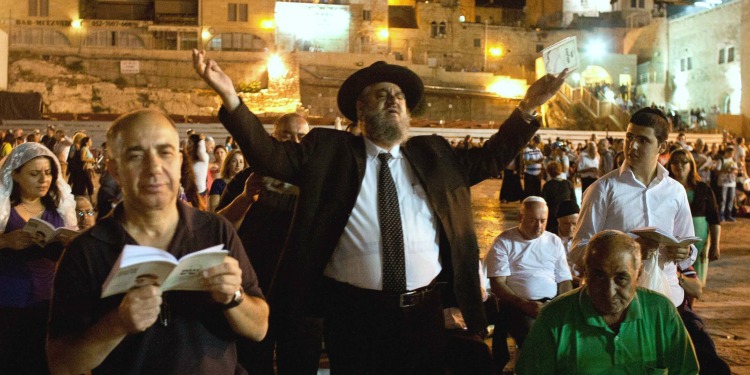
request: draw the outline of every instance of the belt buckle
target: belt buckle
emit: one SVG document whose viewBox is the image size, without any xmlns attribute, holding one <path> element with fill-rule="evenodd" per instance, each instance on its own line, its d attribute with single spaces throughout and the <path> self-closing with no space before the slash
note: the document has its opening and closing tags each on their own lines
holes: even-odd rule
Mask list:
<svg viewBox="0 0 750 375">
<path fill-rule="evenodd" d="M 410 302 L 406 302 L 405 299 L 412 296 L 416 296 L 420 294 L 422 292 L 415 291 L 411 291 L 399 295 L 399 307 L 412 307 L 414 306 L 418 303 L 414 301 Z"/>
</svg>

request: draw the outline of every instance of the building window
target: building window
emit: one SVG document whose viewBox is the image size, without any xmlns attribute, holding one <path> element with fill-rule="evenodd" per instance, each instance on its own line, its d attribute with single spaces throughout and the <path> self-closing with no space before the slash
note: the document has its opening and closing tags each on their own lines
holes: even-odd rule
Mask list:
<svg viewBox="0 0 750 375">
<path fill-rule="evenodd" d="M 482 23 L 482 17 L 480 15 L 476 15 L 475 18 L 475 23 Z"/>
<path fill-rule="evenodd" d="M 232 51 L 263 51 L 267 46 L 264 40 L 252 34 L 244 33 L 226 33 L 215 36 L 209 43 L 209 48 L 213 50 Z"/>
<path fill-rule="evenodd" d="M 729 63 L 735 61 L 735 47 L 728 47 L 727 50 L 727 62 Z"/>
<path fill-rule="evenodd" d="M 725 63 L 725 48 L 724 50 L 723 48 L 719 50 L 718 64 L 722 64 Z"/>
<path fill-rule="evenodd" d="M 639 0 L 639 8 L 644 9 L 645 7 L 645 0 Z"/>
<path fill-rule="evenodd" d="M 680 60 L 680 71 L 683 72 L 686 70 L 686 62 L 684 58 Z"/>
<path fill-rule="evenodd" d="M 363 10 L 362 15 L 363 20 L 366 21 L 370 21 L 371 19 L 371 10 Z"/>
<path fill-rule="evenodd" d="M 436 22 L 434 21 L 433 20 L 430 24 L 430 36 L 434 38 L 437 37 L 438 33 L 438 27 Z"/>
<path fill-rule="evenodd" d="M 84 45 L 92 47 L 110 47 L 133 48 L 144 48 L 144 44 L 141 38 L 138 36 L 129 32 L 123 31 L 97 31 L 88 34 L 84 41 Z"/>
<path fill-rule="evenodd" d="M 645 84 L 649 82 L 649 74 L 647 73 L 643 73 L 639 75 L 639 84 Z"/>
<path fill-rule="evenodd" d="M 631 8 L 636 8 L 637 2 L 637 0 L 631 0 Z"/>
<path fill-rule="evenodd" d="M 687 60 L 687 70 L 692 70 L 693 66 L 692 65 L 692 59 L 693 58 L 689 57 L 685 60 Z"/>
<path fill-rule="evenodd" d="M 247 22 L 248 20 L 248 4 L 239 4 L 238 11 L 238 21 L 243 22 Z"/>
<path fill-rule="evenodd" d="M 446 31 L 446 22 L 442 21 L 441 21 L 439 25 L 439 27 L 438 31 L 439 35 L 444 36 L 447 34 Z"/>
<path fill-rule="evenodd" d="M 28 12 L 30 17 L 37 17 L 35 16 L 44 17 L 49 16 L 49 0 L 28 0 L 29 2 Z"/>
<path fill-rule="evenodd" d="M 228 6 L 228 21 L 231 22 L 237 21 L 237 4 L 229 3 Z"/>
<path fill-rule="evenodd" d="M 477 38 L 475 38 L 474 41 L 474 47 L 476 48 L 480 48 L 481 46 L 481 39 Z"/>
<path fill-rule="evenodd" d="M 17 29 L 12 31 L 10 35 L 10 44 L 60 46 L 65 46 L 70 47 L 71 43 L 67 37 L 61 33 L 55 30 L 41 29 Z"/>
</svg>

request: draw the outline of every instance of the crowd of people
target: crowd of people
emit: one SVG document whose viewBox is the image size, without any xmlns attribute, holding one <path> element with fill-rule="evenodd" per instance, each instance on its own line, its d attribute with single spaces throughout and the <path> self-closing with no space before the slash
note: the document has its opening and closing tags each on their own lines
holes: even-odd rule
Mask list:
<svg viewBox="0 0 750 375">
<path fill-rule="evenodd" d="M 660 110 L 645 108 L 633 114 L 624 140 L 594 139 L 577 147 L 563 140 L 540 140 L 536 109 L 557 93 L 567 72 L 538 79 L 496 134 L 475 146 L 469 137 L 457 146 L 438 136 L 408 137 L 410 114 L 425 93 L 421 78 L 405 67 L 377 62 L 352 74 L 339 88 L 338 109 L 353 123 L 345 130 L 312 128 L 299 113 L 280 116 L 270 135 L 236 93 L 232 81 L 204 51 L 192 51 L 195 72 L 223 100 L 219 118 L 231 136 L 224 145 L 190 129 L 183 144 L 170 117 L 152 109 L 123 114 L 108 127 L 106 143 L 95 153 L 90 137 L 80 132 L 71 137 L 50 125 L 44 137 L 22 138 L 18 131 L 2 135 L 0 173 L 0 317 L 0 372 L 11 374 L 151 373 L 198 374 L 316 374 L 324 347 L 333 374 L 499 374 L 510 360 L 507 335 L 518 345 L 517 374 L 667 371 L 682 374 L 729 372 L 691 307 L 706 281 L 708 262 L 719 257 L 721 221 L 735 221 L 736 186 L 746 177 L 744 140 L 712 149 L 703 143 L 667 142 L 669 121 Z M 160 248 L 178 259 L 218 244 L 228 251 L 222 262 L 182 273 L 199 279 L 200 290 L 162 290 L 162 280 L 152 277 L 123 293 L 102 298 L 102 287 L 127 244 Z M 501 201 L 519 203 L 519 226 L 504 230 L 481 260 L 471 210 L 470 186 L 502 174 Z M 676 237 L 697 235 L 701 240 L 689 246 L 669 246 L 628 235 L 632 229 L 653 225 Z M 43 243 L 25 228 L 34 218 L 71 231 Z M 655 270 L 667 281 L 664 290 L 648 290 L 643 269 Z M 485 343 L 489 324 L 494 325 L 491 350 Z M 580 184 L 584 193 L 580 205 L 575 190 Z"/>
</svg>

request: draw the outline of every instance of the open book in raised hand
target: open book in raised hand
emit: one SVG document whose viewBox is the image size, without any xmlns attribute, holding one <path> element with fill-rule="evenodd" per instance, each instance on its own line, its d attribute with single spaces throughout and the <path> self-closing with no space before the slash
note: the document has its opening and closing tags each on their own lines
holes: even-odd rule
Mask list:
<svg viewBox="0 0 750 375">
<path fill-rule="evenodd" d="M 188 254 L 178 260 L 171 254 L 163 250 L 147 246 L 131 245 L 125 245 L 102 287 L 102 298 L 118 294 L 125 293 L 129 290 L 141 286 L 154 284 L 160 285 L 163 291 L 176 290 L 199 291 L 208 289 L 201 281 L 201 274 L 203 270 L 222 264 L 229 251 L 223 249 L 225 245 L 221 244 Z"/>
<path fill-rule="evenodd" d="M 80 233 L 77 227 L 62 227 L 56 228 L 49 223 L 38 218 L 31 217 L 23 228 L 24 231 L 34 234 L 36 243 L 43 246 L 60 239 L 61 236 L 65 236 L 72 238 L 76 236 Z"/>
<path fill-rule="evenodd" d="M 660 245 L 684 247 L 702 240 L 700 237 L 695 236 L 679 237 L 675 237 L 671 234 L 657 227 L 642 227 L 631 230 L 630 232 L 639 236 L 659 243 Z"/>
</svg>

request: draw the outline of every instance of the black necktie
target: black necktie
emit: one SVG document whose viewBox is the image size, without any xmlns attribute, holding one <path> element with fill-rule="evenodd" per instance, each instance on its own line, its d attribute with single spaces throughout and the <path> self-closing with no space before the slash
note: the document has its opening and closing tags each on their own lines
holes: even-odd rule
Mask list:
<svg viewBox="0 0 750 375">
<path fill-rule="evenodd" d="M 393 157 L 390 153 L 381 153 L 377 156 L 381 164 L 378 186 L 378 206 L 383 254 L 383 291 L 402 292 L 406 290 L 406 281 L 403 234 L 397 191 L 387 162 Z"/>
</svg>

